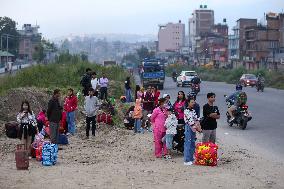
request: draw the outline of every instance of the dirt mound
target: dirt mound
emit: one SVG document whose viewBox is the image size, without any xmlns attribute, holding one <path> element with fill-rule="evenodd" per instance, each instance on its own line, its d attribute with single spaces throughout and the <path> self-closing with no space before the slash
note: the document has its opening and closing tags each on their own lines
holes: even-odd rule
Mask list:
<svg viewBox="0 0 284 189">
<path fill-rule="evenodd" d="M 51 92 L 46 89 L 30 88 L 15 88 L 17 89 L 12 89 L 8 91 L 8 93 L 0 98 L 0 124 L 1 122 L 0 128 L 4 125 L 2 123 L 9 121 L 12 121 L 16 119 L 16 116 L 20 108 L 21 104 L 23 100 L 29 100 L 32 111 L 36 114 L 38 114 L 41 109 L 46 109 L 47 107 L 48 101 L 51 96 Z M 0 129 L 0 135 L 1 135 L 1 133 L 2 129 Z"/>
</svg>

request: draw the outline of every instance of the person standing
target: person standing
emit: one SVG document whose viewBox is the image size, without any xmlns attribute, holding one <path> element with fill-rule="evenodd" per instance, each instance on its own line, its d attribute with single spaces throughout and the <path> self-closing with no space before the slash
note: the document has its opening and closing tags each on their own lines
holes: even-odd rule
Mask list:
<svg viewBox="0 0 284 189">
<path fill-rule="evenodd" d="M 60 105 L 59 99 L 61 94 L 59 89 L 55 89 L 53 93 L 53 97 L 50 99 L 48 103 L 47 116 L 50 126 L 51 131 L 50 132 L 51 143 L 58 144 L 59 138 L 59 124 L 61 119 L 63 107 Z"/>
<path fill-rule="evenodd" d="M 193 99 L 189 99 L 185 110 L 184 112 L 185 128 L 184 135 L 185 133 L 184 146 L 184 165 L 185 165 L 189 166 L 193 164 L 193 157 L 195 149 L 196 131 L 201 131 L 199 120 L 199 118 L 196 113 L 194 109 L 195 100 Z"/>
<path fill-rule="evenodd" d="M 135 121 L 134 124 L 134 133 L 139 133 L 144 132 L 141 129 L 141 119 L 143 115 L 142 116 L 142 112 L 141 99 L 136 99 L 136 103 L 134 109 L 133 116 L 132 116 Z"/>
<path fill-rule="evenodd" d="M 89 138 L 90 125 L 92 124 L 92 135 L 95 136 L 96 124 L 96 114 L 98 107 L 98 103 L 97 92 L 92 88 L 90 88 L 89 91 L 89 96 L 86 96 L 85 98 L 84 107 L 86 114 L 86 139 L 90 139 Z"/>
<path fill-rule="evenodd" d="M 64 105 L 64 109 L 67 113 L 66 118 L 67 116 L 68 133 L 71 133 L 73 136 L 75 133 L 76 128 L 75 121 L 75 111 L 77 110 L 78 106 L 78 100 L 76 95 L 74 95 L 74 90 L 71 88 L 69 88 L 68 91 L 68 95 L 65 99 Z"/>
<path fill-rule="evenodd" d="M 217 119 L 220 119 L 220 114 L 217 106 L 214 106 L 215 99 L 216 95 L 213 93 L 208 93 L 207 95 L 208 103 L 203 106 L 203 116 L 204 118 L 202 126 L 203 134 L 202 142 L 210 142 L 215 143 L 216 141 L 216 137 Z"/>
<path fill-rule="evenodd" d="M 173 106 L 175 112 L 178 120 L 178 124 L 184 124 L 184 111 L 186 103 L 186 99 L 185 94 L 183 91 L 179 91 L 178 94 L 178 96 L 176 101 Z"/>
<path fill-rule="evenodd" d="M 22 144 L 26 145 L 25 146 L 25 149 L 28 150 L 29 155 L 31 155 L 31 147 L 32 139 L 33 135 L 35 135 L 37 129 L 36 126 L 37 124 L 35 116 L 33 112 L 32 112 L 28 101 L 23 101 L 21 105 L 21 108 L 18 114 L 17 115 L 17 122 L 20 124 L 19 133 L 18 133 L 21 138 Z"/>
<path fill-rule="evenodd" d="M 131 86 L 130 77 L 127 77 L 125 81 L 125 91 L 126 101 L 127 103 L 132 102 L 131 90 Z"/>
<path fill-rule="evenodd" d="M 154 106 L 156 107 L 158 105 L 158 101 L 160 96 L 160 92 L 156 87 L 152 87 L 152 91 L 154 98 Z"/>
<path fill-rule="evenodd" d="M 146 127 L 145 123 L 148 118 L 148 114 L 151 114 L 154 108 L 154 97 L 151 91 L 151 87 L 150 85 L 147 89 L 147 91 L 142 95 L 143 109 L 143 121 L 142 125 L 145 127 Z"/>
<path fill-rule="evenodd" d="M 163 98 L 159 99 L 159 106 L 153 110 L 153 112 L 151 116 L 151 122 L 152 124 L 154 137 L 155 155 L 156 158 L 161 158 L 163 154 L 166 158 L 167 154 L 168 156 L 166 144 L 165 142 L 164 144 L 162 140 L 164 136 L 165 138 L 166 133 L 165 120 L 166 122 L 167 115 L 166 110 L 164 107 L 165 100 L 166 99 Z"/>
<path fill-rule="evenodd" d="M 106 73 L 103 73 L 101 78 L 99 79 L 100 89 L 101 96 L 100 97 L 101 100 L 107 100 L 108 94 L 108 90 L 107 92 L 109 80 L 108 79 L 105 74 Z"/>
<path fill-rule="evenodd" d="M 88 96 L 88 89 L 93 86 L 91 84 L 92 75 L 91 77 L 92 70 L 89 68 L 87 68 L 86 71 L 87 72 L 83 75 L 81 80 L 80 83 L 82 85 L 83 89 L 82 91 L 84 96 Z"/>
<path fill-rule="evenodd" d="M 96 72 L 92 72 L 92 76 L 91 83 L 92 88 L 96 91 L 98 91 L 100 85 L 99 84 L 99 78 L 98 80 Z"/>
</svg>

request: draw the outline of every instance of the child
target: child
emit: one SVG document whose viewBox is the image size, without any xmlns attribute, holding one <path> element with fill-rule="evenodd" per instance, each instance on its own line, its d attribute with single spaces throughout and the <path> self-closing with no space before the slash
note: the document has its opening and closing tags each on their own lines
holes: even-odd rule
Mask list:
<svg viewBox="0 0 284 189">
<path fill-rule="evenodd" d="M 194 109 L 195 101 L 194 99 L 189 99 L 187 103 L 187 106 L 184 112 L 185 129 L 184 152 L 184 165 L 185 165 L 189 166 L 193 164 L 193 156 L 195 149 L 196 131 L 201 131 L 201 128 L 199 123 L 199 119 Z"/>
<path fill-rule="evenodd" d="M 166 135 L 166 130 L 165 125 L 166 117 L 167 117 L 165 108 L 164 107 L 165 101 L 167 101 L 163 98 L 159 99 L 159 106 L 153 110 L 153 112 L 151 116 L 151 122 L 153 127 L 154 127 L 153 131 L 155 144 L 155 154 L 156 158 L 161 158 L 162 156 L 162 151 L 164 156 L 168 155 L 167 154 L 167 151 L 166 144 L 162 142 L 162 138 Z"/>
<path fill-rule="evenodd" d="M 143 129 L 142 131 L 141 126 L 142 112 L 141 99 L 136 99 L 136 102 L 134 110 L 133 117 L 135 120 L 134 129 L 134 133 L 138 133 L 137 132 L 139 133 L 142 132 L 143 134 Z"/>
<path fill-rule="evenodd" d="M 86 96 L 85 99 L 84 107 L 86 114 L 86 139 L 89 139 L 90 124 L 92 123 L 92 135 L 95 136 L 96 124 L 96 115 L 98 103 L 97 92 L 95 92 L 93 88 L 89 88 L 89 96 Z"/>
<path fill-rule="evenodd" d="M 166 146 L 168 151 L 168 155 L 166 155 L 166 159 L 171 159 L 171 153 L 170 153 L 172 149 L 173 139 L 174 135 L 177 133 L 177 129 L 178 121 L 172 109 L 168 109 L 168 116 L 165 123 L 166 131 L 166 136 L 162 140 L 166 142 Z"/>
</svg>

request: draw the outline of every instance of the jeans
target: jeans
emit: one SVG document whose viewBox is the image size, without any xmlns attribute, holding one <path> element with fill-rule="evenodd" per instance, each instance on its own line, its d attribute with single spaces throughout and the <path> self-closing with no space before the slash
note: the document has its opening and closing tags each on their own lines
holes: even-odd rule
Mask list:
<svg viewBox="0 0 284 189">
<path fill-rule="evenodd" d="M 126 102 L 128 102 L 126 103 L 132 102 L 131 89 L 125 89 Z"/>
<path fill-rule="evenodd" d="M 141 125 L 141 119 L 135 119 L 134 128 L 134 133 L 138 133 L 137 132 L 139 133 L 142 132 Z"/>
<path fill-rule="evenodd" d="M 76 128 L 75 121 L 75 111 L 71 112 L 67 112 L 67 120 L 68 128 L 68 132 L 74 135 L 75 133 L 75 126 Z"/>
<path fill-rule="evenodd" d="M 173 143 L 173 139 L 174 135 L 172 134 L 166 134 L 165 139 L 166 146 L 168 150 L 172 150 Z"/>
<path fill-rule="evenodd" d="M 50 122 L 50 134 L 51 142 L 54 144 L 58 144 L 59 138 L 59 123 Z"/>
<path fill-rule="evenodd" d="M 92 135 L 95 136 L 96 124 L 96 116 L 92 116 L 94 117 L 86 117 L 86 136 L 89 137 L 90 125 L 92 122 Z"/>
<path fill-rule="evenodd" d="M 103 99 L 107 100 L 107 87 L 101 87 L 100 89 L 101 97 L 100 95 L 101 100 L 105 100 Z"/>
<path fill-rule="evenodd" d="M 184 162 L 186 162 L 193 161 L 194 159 L 193 157 L 195 149 L 195 143 L 196 133 L 192 131 L 192 130 L 189 125 L 185 125 L 185 132 L 184 149 Z"/>
</svg>

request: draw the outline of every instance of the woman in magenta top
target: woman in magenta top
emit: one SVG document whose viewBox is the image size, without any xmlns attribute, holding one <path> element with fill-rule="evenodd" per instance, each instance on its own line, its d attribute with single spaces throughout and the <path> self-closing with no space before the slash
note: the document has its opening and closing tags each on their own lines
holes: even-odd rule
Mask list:
<svg viewBox="0 0 284 189">
<path fill-rule="evenodd" d="M 184 112 L 186 100 L 185 93 L 182 91 L 180 91 L 179 90 L 177 99 L 173 106 L 175 112 L 178 120 L 178 124 L 184 124 Z"/>
</svg>

